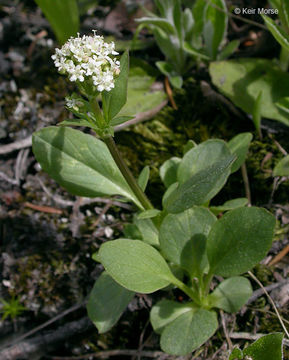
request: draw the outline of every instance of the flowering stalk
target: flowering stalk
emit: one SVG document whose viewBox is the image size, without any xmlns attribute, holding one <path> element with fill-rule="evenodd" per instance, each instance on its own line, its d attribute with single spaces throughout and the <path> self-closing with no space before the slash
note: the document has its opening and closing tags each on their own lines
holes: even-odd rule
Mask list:
<svg viewBox="0 0 289 360">
<path fill-rule="evenodd" d="M 119 106 L 119 99 L 123 94 L 116 93 L 112 94 L 111 90 L 115 88 L 115 81 L 118 77 L 122 81 L 127 81 L 127 75 L 123 78 L 120 74 L 121 64 L 113 55 L 117 55 L 113 41 L 109 44 L 104 42 L 103 37 L 97 36 L 94 31 L 94 36 L 86 36 L 74 38 L 70 38 L 61 49 L 56 49 L 56 53 L 52 57 L 57 68 L 60 73 L 68 75 L 70 81 L 75 82 L 86 99 L 85 99 L 74 94 L 66 99 L 66 105 L 69 110 L 81 120 L 67 121 L 68 125 L 84 126 L 92 127 L 106 144 L 116 164 L 133 192 L 145 210 L 154 208 L 140 187 L 124 161 L 112 137 L 113 131 L 113 127 L 110 123 L 120 110 L 124 103 Z M 112 119 L 108 114 L 108 109 L 101 110 L 97 98 L 100 93 L 102 97 L 103 106 L 109 103 L 110 107 L 116 106 L 118 111 L 113 110 L 113 114 Z M 118 105 L 113 105 L 113 98 L 118 100 L 114 102 Z M 126 93 L 124 99 L 126 101 Z M 122 86 L 121 89 L 126 88 Z"/>
</svg>

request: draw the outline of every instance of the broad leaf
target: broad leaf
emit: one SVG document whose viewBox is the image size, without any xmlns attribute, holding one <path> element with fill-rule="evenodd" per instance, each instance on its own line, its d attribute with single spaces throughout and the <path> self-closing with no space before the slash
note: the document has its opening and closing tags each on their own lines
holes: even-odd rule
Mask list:
<svg viewBox="0 0 289 360">
<path fill-rule="evenodd" d="M 239 311 L 241 308 L 248 300 L 252 294 L 252 288 L 249 280 L 243 277 L 238 276 L 229 278 L 220 283 L 220 285 L 208 296 L 210 306 L 219 308 L 231 313 Z"/>
<path fill-rule="evenodd" d="M 231 173 L 233 173 L 238 170 L 245 161 L 246 157 L 249 147 L 251 141 L 253 137 L 251 133 L 242 133 L 237 135 L 228 142 L 228 146 L 232 153 L 236 155 L 237 157 L 231 168 Z"/>
<path fill-rule="evenodd" d="M 229 156 L 204 169 L 197 172 L 181 185 L 177 185 L 173 184 L 167 191 L 164 196 L 163 201 L 164 206 L 168 212 L 177 213 L 185 210 L 195 205 L 201 205 L 205 203 L 217 194 L 223 186 L 227 179 L 230 173 L 230 168 L 232 163 L 235 159 L 235 156 L 229 154 Z"/>
<path fill-rule="evenodd" d="M 273 334 L 266 335 L 262 337 L 242 351 L 245 358 L 248 357 L 253 359 L 251 360 L 282 360 L 283 358 L 282 344 L 283 338 L 283 333 L 271 333 Z"/>
<path fill-rule="evenodd" d="M 278 162 L 273 171 L 273 176 L 289 176 L 289 155 L 286 156 Z"/>
<path fill-rule="evenodd" d="M 246 206 L 248 203 L 248 199 L 246 198 L 237 198 L 225 202 L 223 205 L 217 206 L 210 206 L 210 211 L 217 215 L 221 212 L 223 212 Z"/>
<path fill-rule="evenodd" d="M 168 214 L 163 221 L 160 228 L 160 244 L 163 254 L 172 262 L 179 265 L 189 273 L 191 277 L 195 276 L 200 277 L 208 264 L 206 253 L 206 238 L 208 235 L 212 226 L 216 220 L 216 218 L 208 209 L 200 207 L 195 207 L 178 214 Z"/>
<path fill-rule="evenodd" d="M 43 169 L 57 182 L 71 193 L 77 195 L 87 197 L 93 197 L 101 195 L 121 195 L 133 201 L 142 209 L 141 205 L 129 187 L 116 165 L 105 144 L 101 141 L 90 135 L 85 134 L 80 131 L 65 127 L 48 127 L 33 133 L 33 151 L 37 160 Z"/>
<path fill-rule="evenodd" d="M 104 91 L 102 94 L 104 116 L 107 122 L 109 122 L 118 114 L 125 104 L 127 100 L 127 87 L 129 71 L 129 56 L 127 51 L 122 56 L 120 60 L 120 73 L 115 81 L 115 85 L 113 89 L 108 92 Z M 133 115 L 132 113 L 128 115 Z"/>
<path fill-rule="evenodd" d="M 110 241 L 101 245 L 99 252 L 99 257 L 105 269 L 116 282 L 128 289 L 136 292 L 149 293 L 156 291 L 174 282 L 175 279 L 164 259 L 156 249 L 140 240 L 118 239 L 119 240 Z"/>
<path fill-rule="evenodd" d="M 276 221 L 273 215 L 264 209 L 253 207 L 243 207 L 228 212 L 213 225 L 207 240 L 207 251 L 210 267 L 210 273 L 226 277 L 238 275 L 243 273 L 249 270 L 263 258 L 271 247 L 275 224 Z"/>
<path fill-rule="evenodd" d="M 65 43 L 71 36 L 75 37 L 79 29 L 79 16 L 77 2 L 76 0 L 53 0 L 53 2 L 50 0 L 35 0 L 38 6 L 39 6 L 49 22 L 60 44 Z"/>
<path fill-rule="evenodd" d="M 121 286 L 117 283 L 104 271 L 96 281 L 90 294 L 87 306 L 88 316 L 92 321 L 99 331 L 101 333 L 108 331 L 119 319 L 121 315 L 127 306 L 134 296 L 134 292 L 128 290 Z"/>
<path fill-rule="evenodd" d="M 282 47 L 288 51 L 289 51 L 289 35 L 279 26 L 269 17 L 265 15 L 261 15 L 265 23 L 269 30 L 272 34 L 276 40 Z"/>
<path fill-rule="evenodd" d="M 260 92 L 262 92 L 261 111 L 260 116 L 271 119 L 277 120 L 289 126 L 289 114 L 278 108 L 275 103 L 281 99 L 288 96 L 289 90 L 289 74 L 282 71 L 272 61 L 264 59 L 257 59 L 243 59 L 214 62 L 211 63 L 209 69 L 214 85 L 218 87 L 220 91 L 231 99 L 233 103 L 249 114 L 253 114 L 255 104 Z"/>
<path fill-rule="evenodd" d="M 230 360 L 243 360 L 243 352 L 238 348 L 234 348 L 231 353 L 229 359 Z"/>
<path fill-rule="evenodd" d="M 216 59 L 219 47 L 223 40 L 226 34 L 227 25 L 228 17 L 226 13 L 227 9 L 226 8 L 226 4 L 224 0 L 210 0 L 207 4 L 204 14 L 204 25 L 203 32 L 205 43 L 206 52 L 212 59 Z M 215 7 L 222 9 L 224 11 L 221 11 Z"/>
<path fill-rule="evenodd" d="M 177 170 L 179 165 L 181 161 L 181 159 L 177 157 L 173 157 L 168 160 L 164 162 L 160 168 L 160 172 L 159 173 L 161 178 L 163 182 L 167 188 L 174 183 L 177 182 Z"/>
<path fill-rule="evenodd" d="M 199 347 L 213 335 L 218 327 L 218 323 L 216 313 L 208 310 L 200 309 L 197 310 L 193 309 L 189 312 L 187 312 L 179 316 L 164 328 L 162 333 L 160 342 L 162 350 L 169 354 L 176 355 L 185 355 L 195 350 Z"/>
<path fill-rule="evenodd" d="M 211 139 L 204 142 L 199 145 L 194 147 L 185 154 L 181 162 L 178 167 L 177 179 L 181 183 L 183 183 L 189 179 L 193 175 L 194 175 L 200 171 L 205 169 L 226 158 L 231 155 L 230 150 L 227 145 L 224 141 L 220 140 Z M 224 183 L 224 179 L 229 175 L 225 173 L 219 181 L 223 185 Z"/>
<path fill-rule="evenodd" d="M 177 302 L 169 300 L 162 300 L 152 307 L 150 314 L 150 321 L 155 332 L 161 334 L 164 328 L 174 320 L 181 315 L 192 311 L 193 307 L 192 303 L 184 304 Z"/>
</svg>

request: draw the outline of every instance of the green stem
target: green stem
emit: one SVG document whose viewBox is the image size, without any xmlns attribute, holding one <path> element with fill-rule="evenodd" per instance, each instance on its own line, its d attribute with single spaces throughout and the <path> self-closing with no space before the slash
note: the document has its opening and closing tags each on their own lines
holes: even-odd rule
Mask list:
<svg viewBox="0 0 289 360">
<path fill-rule="evenodd" d="M 187 286 L 182 282 L 175 278 L 173 284 L 176 286 L 192 299 L 195 303 L 201 306 L 202 305 L 198 296 L 195 291 Z"/>
<path fill-rule="evenodd" d="M 102 128 L 105 128 L 106 124 L 98 102 L 95 96 L 93 96 L 89 101 L 93 112 L 96 116 L 97 121 L 97 125 Z"/>
<path fill-rule="evenodd" d="M 112 136 L 108 136 L 103 139 L 107 146 L 113 158 L 122 174 L 130 187 L 134 193 L 145 210 L 153 209 L 154 207 L 153 206 L 145 194 L 139 186 L 131 172 L 124 161 L 114 141 Z"/>
</svg>

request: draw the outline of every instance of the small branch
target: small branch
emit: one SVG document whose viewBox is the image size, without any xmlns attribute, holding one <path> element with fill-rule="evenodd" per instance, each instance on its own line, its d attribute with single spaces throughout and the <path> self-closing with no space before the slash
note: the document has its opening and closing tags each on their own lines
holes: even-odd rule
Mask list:
<svg viewBox="0 0 289 360">
<path fill-rule="evenodd" d="M 232 340 L 231 342 L 230 336 L 227 329 L 226 325 L 226 321 L 225 317 L 224 312 L 223 310 L 220 310 L 221 319 L 222 325 L 226 339 L 226 340 L 228 344 L 229 349 L 230 351 L 233 347 Z"/>
<path fill-rule="evenodd" d="M 173 97 L 173 93 L 171 87 L 169 83 L 168 77 L 165 77 L 165 89 L 169 98 L 171 104 L 173 108 L 173 109 L 177 110 L 178 109 L 174 99 Z"/>
<path fill-rule="evenodd" d="M 255 334 L 251 334 L 247 332 L 233 332 L 229 334 L 232 339 L 252 340 L 253 341 L 257 340 L 262 337 L 269 334 L 263 334 L 259 333 Z M 289 340 L 285 339 L 284 338 L 283 343 L 284 345 L 289 346 Z"/>
<path fill-rule="evenodd" d="M 30 136 L 26 138 L 9 144 L 0 146 L 0 155 L 2 155 L 18 150 L 32 146 L 32 135 L 30 135 Z"/>
<path fill-rule="evenodd" d="M 110 357 L 117 356 L 136 356 L 139 354 L 138 350 L 129 350 L 117 349 L 115 350 L 99 351 L 99 352 L 83 355 L 71 357 L 62 357 L 57 356 L 49 357 L 53 360 L 82 360 L 96 358 L 100 358 L 109 359 Z M 160 358 L 165 359 L 171 356 L 167 354 L 160 351 L 142 351 L 141 350 L 140 355 L 144 357 L 156 358 Z"/>
<path fill-rule="evenodd" d="M 13 179 L 7 176 L 5 173 L 1 172 L 0 173 L 0 181 L 1 179 L 13 185 L 19 185 L 18 181 L 15 179 Z"/>
<path fill-rule="evenodd" d="M 276 283 L 271 284 L 265 287 L 264 288 L 267 292 L 271 292 L 272 291 L 289 283 L 289 279 L 286 279 L 286 280 Z M 254 291 L 252 296 L 249 299 L 246 304 L 247 305 L 249 305 L 250 304 L 256 300 L 264 294 L 264 290 L 262 288 Z"/>
<path fill-rule="evenodd" d="M 279 321 L 288 339 L 289 339 L 289 334 L 287 328 L 286 328 L 284 323 L 273 300 L 267 291 L 257 277 L 255 277 L 251 271 L 248 271 L 248 273 L 253 280 L 260 286 L 266 295 L 269 301 L 272 305 L 274 310 L 275 311 Z"/>
<path fill-rule="evenodd" d="M 287 245 L 270 261 L 269 266 L 272 266 L 278 263 L 281 259 L 287 255 L 288 252 L 289 254 L 289 245 Z"/>
</svg>

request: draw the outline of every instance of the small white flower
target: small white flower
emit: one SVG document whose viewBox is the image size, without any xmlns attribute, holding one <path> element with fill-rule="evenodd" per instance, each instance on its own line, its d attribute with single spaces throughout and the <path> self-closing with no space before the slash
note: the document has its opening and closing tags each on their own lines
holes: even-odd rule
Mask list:
<svg viewBox="0 0 289 360">
<path fill-rule="evenodd" d="M 120 63 L 114 56 L 119 54 L 115 50 L 115 45 L 113 42 L 109 43 L 105 43 L 102 36 L 95 35 L 97 31 L 93 30 L 94 36 L 86 36 L 71 38 L 63 45 L 61 49 L 56 49 L 55 53 L 52 58 L 59 72 L 68 75 L 69 79 L 73 82 L 77 81 L 82 82 L 89 80 L 95 85 L 98 91 L 109 91 L 114 88 L 114 80 L 120 71 Z"/>
</svg>

